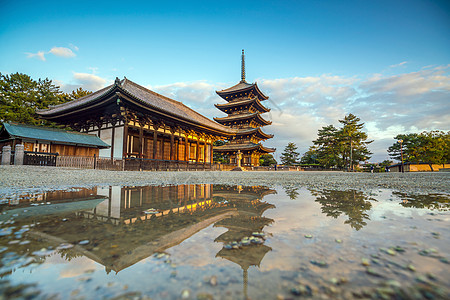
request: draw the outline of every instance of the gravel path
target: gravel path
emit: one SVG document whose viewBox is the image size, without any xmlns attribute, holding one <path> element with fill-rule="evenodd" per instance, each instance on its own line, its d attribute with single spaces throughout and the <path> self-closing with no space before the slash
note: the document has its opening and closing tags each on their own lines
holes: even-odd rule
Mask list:
<svg viewBox="0 0 450 300">
<path fill-rule="evenodd" d="M 30 166 L 0 166 L 0 200 L 8 195 L 57 190 L 74 187 L 86 187 L 116 185 L 127 186 L 150 185 L 192 184 L 205 183 L 239 185 L 261 185 L 273 187 L 279 185 L 293 187 L 309 187 L 342 190 L 354 189 L 359 190 L 370 190 L 383 188 L 417 194 L 428 194 L 433 193 L 450 194 L 450 172 L 404 173 L 356 173 L 334 172 L 287 172 L 283 171 L 273 172 L 231 172 L 209 171 L 187 172 L 147 172 L 125 171 L 110 171 Z"/>
</svg>

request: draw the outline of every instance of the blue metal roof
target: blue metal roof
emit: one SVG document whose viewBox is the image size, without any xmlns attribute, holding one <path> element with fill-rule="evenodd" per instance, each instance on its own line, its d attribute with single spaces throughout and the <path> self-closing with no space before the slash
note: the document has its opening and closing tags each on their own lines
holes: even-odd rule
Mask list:
<svg viewBox="0 0 450 300">
<path fill-rule="evenodd" d="M 75 145 L 100 148 L 109 148 L 110 146 L 95 135 L 71 131 L 67 131 L 58 129 L 13 123 L 3 123 L 3 129 L 9 134 L 11 138 L 18 138 L 30 141 L 49 142 L 60 144 Z"/>
</svg>

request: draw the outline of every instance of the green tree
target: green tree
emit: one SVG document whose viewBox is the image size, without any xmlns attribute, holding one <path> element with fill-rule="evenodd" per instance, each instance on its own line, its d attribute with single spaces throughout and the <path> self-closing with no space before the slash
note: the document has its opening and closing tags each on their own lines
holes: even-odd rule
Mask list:
<svg viewBox="0 0 450 300">
<path fill-rule="evenodd" d="M 401 161 L 403 153 L 403 162 L 418 162 L 420 157 L 418 150 L 420 146 L 421 142 L 421 138 L 419 134 L 415 133 L 411 133 L 409 134 L 399 134 L 393 138 L 397 141 L 391 146 L 387 150 L 390 157 L 399 161 Z M 402 143 L 398 142 L 402 140 Z"/>
<path fill-rule="evenodd" d="M 368 140 L 367 134 L 362 131 L 365 123 L 361 123 L 359 118 L 352 114 L 349 114 L 339 121 L 342 125 L 341 129 L 331 125 L 325 126 L 318 130 L 318 135 L 317 139 L 313 141 L 314 148 L 317 155 L 317 160 L 320 165 L 326 168 L 335 168 L 353 170 L 355 165 L 362 161 L 369 160 L 371 153 L 368 149 L 367 145 L 374 141 Z"/>
<path fill-rule="evenodd" d="M 262 154 L 259 161 L 261 166 L 269 166 L 277 164 L 277 162 L 273 156 L 272 154 Z"/>
<path fill-rule="evenodd" d="M 338 139 L 338 129 L 332 125 L 327 125 L 318 130 L 318 137 L 313 143 L 316 150 L 317 160 L 321 166 L 327 168 L 338 167 L 341 165 L 339 156 L 340 150 L 341 145 Z"/>
<path fill-rule="evenodd" d="M 72 91 L 69 95 L 72 101 L 73 100 L 78 99 L 82 97 L 86 96 L 90 94 L 92 94 L 92 92 L 87 90 L 83 90 L 80 86 L 78 89 Z"/>
<path fill-rule="evenodd" d="M 213 151 L 213 162 L 216 163 L 220 163 L 224 164 L 225 163 L 229 163 L 229 156 L 220 152 Z M 226 144 L 226 142 L 221 140 L 218 140 L 213 143 L 213 147 L 221 146 L 225 144 Z"/>
<path fill-rule="evenodd" d="M 388 167 L 393 164 L 393 161 L 391 160 L 385 160 L 380 163 L 380 167 L 381 167 L 383 171 L 387 168 L 385 167 Z"/>
<path fill-rule="evenodd" d="M 357 164 L 361 161 L 365 161 L 369 159 L 372 153 L 368 150 L 367 145 L 373 142 L 373 140 L 368 140 L 368 137 L 366 133 L 362 131 L 365 123 L 359 123 L 361 119 L 352 114 L 348 114 L 350 115 L 345 116 L 343 120 L 338 120 L 343 126 L 339 131 L 337 136 L 341 146 L 340 148 L 343 167 L 349 170 L 354 170 L 353 166 Z"/>
<path fill-rule="evenodd" d="M 311 146 L 307 152 L 305 152 L 301 158 L 300 163 L 306 165 L 314 165 L 319 163 L 318 159 L 318 155 L 317 150 L 315 146 Z"/>
<path fill-rule="evenodd" d="M 419 134 L 415 133 L 405 134 L 400 134 L 393 138 L 398 141 L 388 148 L 389 156 L 400 161 L 403 152 L 403 162 L 428 163 L 432 171 L 434 171 L 432 164 L 443 164 L 450 161 L 450 154 L 449 150 L 450 142 L 450 132 L 434 131 L 426 132 L 426 131 Z M 401 139 L 402 143 L 399 142 Z"/>
<path fill-rule="evenodd" d="M 284 151 L 281 155 L 280 159 L 282 164 L 290 166 L 294 166 L 299 164 L 299 157 L 300 153 L 296 152 L 297 148 L 297 147 L 294 143 L 290 142 L 289 142 L 287 146 L 285 147 Z"/>
<path fill-rule="evenodd" d="M 59 87 L 54 85 L 48 78 L 44 79 L 34 80 L 26 74 L 16 73 L 9 75 L 4 75 L 0 73 L 0 121 L 10 121 L 28 124 L 39 125 L 51 125 L 52 123 L 38 119 L 36 110 L 48 108 L 51 105 L 56 105 L 68 101 L 61 95 L 63 94 L 59 89 Z"/>
</svg>

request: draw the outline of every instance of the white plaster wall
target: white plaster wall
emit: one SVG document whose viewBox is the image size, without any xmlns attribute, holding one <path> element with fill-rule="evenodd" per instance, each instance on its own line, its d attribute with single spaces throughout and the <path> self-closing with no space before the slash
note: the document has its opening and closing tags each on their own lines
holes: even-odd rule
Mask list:
<svg viewBox="0 0 450 300">
<path fill-rule="evenodd" d="M 109 145 L 111 145 L 112 141 L 112 129 L 110 128 L 108 129 L 104 129 L 100 130 L 100 139 Z M 110 157 L 111 155 L 111 148 L 106 148 L 108 149 L 100 149 L 99 152 L 99 157 Z"/>
<path fill-rule="evenodd" d="M 124 131 L 124 127 L 118 127 L 120 128 L 115 128 L 115 132 L 114 143 L 113 148 L 114 146 L 114 152 L 113 154 L 115 159 L 122 159 L 123 151 L 123 141 Z"/>
</svg>

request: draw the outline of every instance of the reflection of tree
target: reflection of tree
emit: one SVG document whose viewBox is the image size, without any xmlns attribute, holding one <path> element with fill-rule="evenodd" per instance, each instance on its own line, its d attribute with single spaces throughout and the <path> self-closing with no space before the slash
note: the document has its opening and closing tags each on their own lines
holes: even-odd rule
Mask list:
<svg viewBox="0 0 450 300">
<path fill-rule="evenodd" d="M 393 195 L 403 200 L 400 204 L 405 207 L 420 208 L 425 208 L 433 210 L 445 211 L 449 210 L 450 206 L 450 198 L 445 195 L 434 194 L 426 195 L 409 195 L 405 193 L 397 192 L 393 192 Z"/>
<path fill-rule="evenodd" d="M 61 258 L 65 259 L 66 261 L 70 261 L 75 258 L 82 257 L 83 257 L 83 254 L 81 253 L 79 253 L 71 249 L 65 249 L 63 250 L 59 250 L 58 253 L 60 254 Z"/>
<path fill-rule="evenodd" d="M 359 230 L 367 224 L 364 220 L 370 220 L 366 211 L 368 211 L 372 208 L 371 200 L 376 201 L 375 199 L 371 198 L 360 191 L 351 190 L 347 191 L 323 190 L 311 190 L 312 194 L 317 197 L 316 202 L 319 202 L 322 206 L 322 213 L 332 217 L 336 218 L 343 213 L 349 217 L 344 223 L 350 225 L 353 229 Z"/>
<path fill-rule="evenodd" d="M 299 193 L 298 191 L 298 187 L 288 186 L 283 186 L 283 188 L 288 197 L 292 200 L 294 200 L 298 197 Z"/>
</svg>

